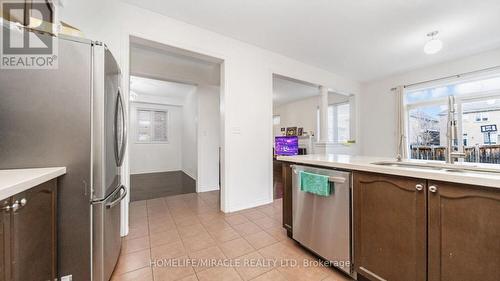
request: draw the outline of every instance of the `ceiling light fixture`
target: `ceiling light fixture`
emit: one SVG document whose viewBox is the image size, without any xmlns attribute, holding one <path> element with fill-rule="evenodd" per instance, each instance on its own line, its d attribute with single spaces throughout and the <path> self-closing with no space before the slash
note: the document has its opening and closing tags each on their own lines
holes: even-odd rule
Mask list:
<svg viewBox="0 0 500 281">
<path fill-rule="evenodd" d="M 427 54 L 435 54 L 437 53 L 442 49 L 443 45 L 442 41 L 440 39 L 436 38 L 439 32 L 438 31 L 434 31 L 427 34 L 427 36 L 431 39 L 425 44 L 424 48 L 424 52 Z"/>
</svg>

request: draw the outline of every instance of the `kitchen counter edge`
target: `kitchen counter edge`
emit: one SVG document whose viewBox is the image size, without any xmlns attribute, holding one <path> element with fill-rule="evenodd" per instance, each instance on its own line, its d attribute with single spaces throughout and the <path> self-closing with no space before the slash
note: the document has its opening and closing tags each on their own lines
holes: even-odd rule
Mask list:
<svg viewBox="0 0 500 281">
<path fill-rule="evenodd" d="M 66 174 L 66 167 L 50 167 L 46 168 L 15 169 L 0 170 L 0 200 L 3 200 L 24 191 L 63 175 Z"/>
<path fill-rule="evenodd" d="M 355 171 L 368 172 L 424 179 L 447 182 L 460 183 L 478 186 L 482 186 L 500 189 L 500 174 L 495 174 L 487 175 L 483 173 L 475 173 L 473 172 L 461 174 L 440 170 L 427 170 L 416 168 L 407 168 L 378 165 L 372 163 L 387 161 L 395 161 L 394 159 L 386 158 L 342 155 L 301 155 L 299 156 L 278 156 L 277 160 L 297 164 L 301 164 L 329 168 L 341 169 Z"/>
</svg>

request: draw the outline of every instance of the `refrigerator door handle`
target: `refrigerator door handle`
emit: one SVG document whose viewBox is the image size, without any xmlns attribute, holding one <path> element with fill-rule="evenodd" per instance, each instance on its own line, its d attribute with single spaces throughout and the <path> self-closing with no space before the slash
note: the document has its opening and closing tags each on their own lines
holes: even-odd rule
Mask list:
<svg viewBox="0 0 500 281">
<path fill-rule="evenodd" d="M 120 197 L 115 200 L 111 202 L 106 204 L 106 208 L 112 208 L 117 205 L 125 198 L 127 194 L 127 190 L 126 190 L 125 186 L 122 185 L 119 190 L 121 191 L 119 192 L 123 191 L 123 193 L 121 193 Z"/>
<path fill-rule="evenodd" d="M 114 123 L 115 147 L 115 157 L 117 166 L 120 167 L 122 164 L 125 151 L 126 141 L 126 134 L 127 136 L 125 121 L 125 113 L 123 105 L 123 102 L 120 89 L 118 89 L 117 98 L 115 106 Z M 118 124 L 120 118 L 120 127 L 121 135 L 119 135 L 118 130 Z M 119 145 L 121 140 L 121 146 Z"/>
<path fill-rule="evenodd" d="M 118 116 L 120 97 L 119 99 L 120 94 L 119 90 L 118 93 L 117 98 L 115 104 L 114 120 L 113 124 L 114 138 L 115 144 L 114 142 L 115 158 L 117 166 L 119 166 L 120 159 L 119 158 L 120 150 L 119 152 L 118 128 L 118 120 L 119 116 Z"/>
<path fill-rule="evenodd" d="M 123 103 L 121 92 L 119 91 L 118 97 L 119 97 L 120 102 L 121 106 L 120 106 L 122 118 L 122 123 L 121 121 L 122 127 L 122 131 L 121 129 L 122 135 L 122 144 L 120 153 L 120 157 L 119 166 L 121 166 L 124 160 L 124 155 L 126 150 L 127 142 L 127 130 L 126 119 L 125 109 Z"/>
</svg>

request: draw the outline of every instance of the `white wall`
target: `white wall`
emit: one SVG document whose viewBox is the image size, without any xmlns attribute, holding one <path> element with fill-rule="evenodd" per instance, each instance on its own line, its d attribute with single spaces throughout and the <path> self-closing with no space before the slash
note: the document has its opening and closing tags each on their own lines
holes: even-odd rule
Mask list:
<svg viewBox="0 0 500 281">
<path fill-rule="evenodd" d="M 274 136 L 281 136 L 281 127 L 293 127 L 295 126 L 304 128 L 304 132 L 314 132 L 315 136 L 317 133 L 317 110 L 319 103 L 320 96 L 314 97 L 296 101 L 279 106 L 275 107 L 273 110 L 273 115 L 280 115 L 280 125 L 273 125 Z"/>
<path fill-rule="evenodd" d="M 210 191 L 219 189 L 219 157 L 220 135 L 220 102 L 219 100 L 220 88 L 215 86 L 199 86 L 197 89 L 198 103 L 198 114 L 199 118 L 198 125 L 198 175 L 197 182 L 198 192 Z"/>
<path fill-rule="evenodd" d="M 198 94 L 196 90 L 194 90 L 186 96 L 182 112 L 182 129 L 181 133 L 182 137 L 182 171 L 194 179 L 197 180 L 198 169 L 197 161 L 198 153 L 197 145 L 198 115 Z"/>
<path fill-rule="evenodd" d="M 280 125 L 274 126 L 274 136 L 281 136 L 281 127 L 303 127 L 305 132 L 313 131 L 316 136 L 317 134 L 317 111 L 320 105 L 320 96 L 314 97 L 299 100 L 274 107 L 273 111 L 273 115 L 279 115 L 281 120 Z M 349 96 L 330 93 L 328 99 L 329 104 L 349 102 Z"/>
<path fill-rule="evenodd" d="M 500 49 L 497 50 L 488 52 L 436 65 L 389 77 L 382 80 L 363 84 L 359 101 L 360 118 L 360 136 L 362 147 L 360 152 L 364 155 L 395 157 L 397 153 L 396 120 L 396 114 L 395 110 L 396 106 L 395 96 L 389 89 L 399 85 L 405 85 L 468 72 L 483 69 L 500 65 Z"/>
<path fill-rule="evenodd" d="M 184 99 L 182 98 L 166 96 L 149 95 L 141 94 L 135 94 L 135 98 L 130 100 L 139 103 L 156 104 L 160 104 L 176 106 L 183 106 L 184 104 Z"/>
<path fill-rule="evenodd" d="M 131 127 L 129 141 L 130 163 L 130 174 L 150 173 L 172 171 L 177 171 L 182 169 L 181 160 L 181 152 L 182 142 L 181 138 L 182 124 L 182 111 L 180 106 L 174 106 L 153 104 L 139 103 L 131 103 L 130 112 Z M 141 109 L 159 109 L 168 111 L 168 143 L 140 143 L 136 142 L 137 129 L 136 114 L 138 108 Z"/>
<path fill-rule="evenodd" d="M 188 61 L 186 58 L 170 55 L 166 55 L 160 51 L 134 45 L 136 47 L 132 47 L 133 55 L 130 62 L 133 67 L 130 72 L 134 75 L 159 79 L 206 85 L 220 85 L 220 69 L 218 64 L 210 63 L 205 64 L 200 62 L 197 63 Z"/>
<path fill-rule="evenodd" d="M 308 153 L 321 154 L 345 154 L 352 155 L 359 154 L 359 144 L 341 144 L 333 143 L 321 144 L 316 142 L 317 132 L 317 110 L 320 104 L 320 96 L 317 97 L 307 98 L 275 107 L 273 111 L 273 115 L 280 115 L 280 125 L 275 125 L 273 132 L 275 137 L 281 135 L 281 127 L 303 127 L 305 132 L 309 132 L 313 131 L 315 135 L 313 139 L 312 148 L 309 147 L 310 141 L 301 139 L 300 142 L 300 147 L 308 147 Z M 349 102 L 351 103 L 351 139 L 356 140 L 356 132 L 358 128 L 359 119 L 356 113 L 356 102 L 352 97 L 330 93 L 328 103 L 331 104 Z"/>
<path fill-rule="evenodd" d="M 69 23 L 82 29 L 90 38 L 106 42 L 120 62 L 124 75 L 123 93 L 128 96 L 129 39 L 131 35 L 218 58 L 224 60 L 223 68 L 222 99 L 222 136 L 221 141 L 223 148 L 222 169 L 221 207 L 223 211 L 230 212 L 272 202 L 272 145 L 273 132 L 272 123 L 272 73 L 328 87 L 336 92 L 359 93 L 359 84 L 354 81 L 255 46 L 219 34 L 114 0 L 103 1 L 93 0 L 76 0 L 68 2 L 61 13 L 61 18 Z M 124 166 L 125 178 L 127 185 L 128 157 L 126 157 Z"/>
</svg>

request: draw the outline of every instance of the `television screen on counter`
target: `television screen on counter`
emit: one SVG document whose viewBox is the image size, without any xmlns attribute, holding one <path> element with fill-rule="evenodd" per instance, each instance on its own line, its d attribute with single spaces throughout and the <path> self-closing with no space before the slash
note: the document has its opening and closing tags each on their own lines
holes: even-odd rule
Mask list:
<svg viewBox="0 0 500 281">
<path fill-rule="evenodd" d="M 298 137 L 296 136 L 278 136 L 280 137 L 275 137 L 275 153 L 276 155 L 287 156 L 298 155 L 299 150 Z"/>
</svg>

